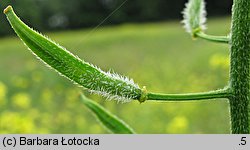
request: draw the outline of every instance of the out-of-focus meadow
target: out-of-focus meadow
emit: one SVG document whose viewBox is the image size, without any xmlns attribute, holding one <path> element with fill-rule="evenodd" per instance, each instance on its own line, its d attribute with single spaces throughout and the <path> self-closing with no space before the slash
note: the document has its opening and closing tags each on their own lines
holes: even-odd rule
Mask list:
<svg viewBox="0 0 250 150">
<path fill-rule="evenodd" d="M 54 33 L 46 33 L 49 37 L 62 45 L 81 58 L 98 66 L 107 71 L 111 69 L 118 73 L 131 77 L 141 86 L 147 86 L 147 91 L 169 93 L 198 92 L 222 88 L 227 84 L 229 71 L 228 46 L 224 44 L 211 43 L 200 39 L 196 40 L 192 40 L 184 30 L 179 22 L 162 22 L 161 23 L 127 24 L 100 28 L 92 33 L 90 30 L 84 30 L 66 31 Z M 54 71 L 48 68 L 31 54 L 18 38 L 14 37 L 6 37 L 0 39 L 0 133 L 108 133 L 96 120 L 89 110 L 82 104 L 79 95 L 82 89 L 59 75 Z M 99 96 L 93 95 L 87 95 L 121 118 L 133 127 L 137 133 L 229 133 L 229 112 L 227 100 L 200 101 L 184 102 L 154 102 L 150 101 L 140 104 L 136 101 L 129 103 L 121 104 L 114 101 L 107 101 Z M 208 33 L 215 34 L 224 35 L 229 33 L 230 25 L 230 18 L 219 18 L 208 20 Z"/>
</svg>

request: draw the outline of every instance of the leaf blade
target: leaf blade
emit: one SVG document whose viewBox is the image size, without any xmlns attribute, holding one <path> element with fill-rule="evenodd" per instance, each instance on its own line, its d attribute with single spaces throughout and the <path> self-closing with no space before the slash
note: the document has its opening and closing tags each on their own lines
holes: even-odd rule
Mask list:
<svg viewBox="0 0 250 150">
<path fill-rule="evenodd" d="M 34 55 L 48 66 L 56 71 L 61 75 L 74 82 L 84 87 L 90 92 L 98 94 L 103 96 L 109 99 L 114 99 L 118 101 L 125 102 L 129 102 L 135 99 L 141 99 L 142 91 L 139 86 L 135 84 L 133 80 L 127 77 L 119 75 L 115 73 L 107 72 L 102 71 L 101 69 L 89 63 L 85 62 L 79 58 L 75 55 L 68 51 L 63 47 L 46 37 L 31 28 L 22 21 L 15 13 L 12 7 L 8 6 L 4 11 L 5 15 L 6 15 L 9 22 L 13 29 L 19 37 Z"/>
<path fill-rule="evenodd" d="M 196 32 L 204 31 L 206 28 L 206 24 L 205 26 L 206 20 L 206 15 L 205 4 L 204 0 L 190 0 L 184 5 L 186 6 L 182 13 L 183 13 L 183 19 L 182 23 L 184 24 L 184 27 L 188 33 L 189 33 L 193 36 L 195 36 Z"/>
<path fill-rule="evenodd" d="M 117 134 L 133 134 L 135 133 L 133 129 L 127 124 L 116 116 L 110 113 L 110 112 L 100 105 L 92 100 L 86 97 L 85 95 L 81 94 L 81 99 L 82 101 L 89 110 L 91 110 L 92 113 L 95 114 L 96 118 L 111 132 Z"/>
</svg>

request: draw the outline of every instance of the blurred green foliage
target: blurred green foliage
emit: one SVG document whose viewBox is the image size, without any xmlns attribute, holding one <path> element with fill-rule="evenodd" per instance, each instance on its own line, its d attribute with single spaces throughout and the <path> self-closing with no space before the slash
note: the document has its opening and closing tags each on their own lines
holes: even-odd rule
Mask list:
<svg viewBox="0 0 250 150">
<path fill-rule="evenodd" d="M 112 12 L 122 4 L 126 0 L 3 0 L 0 4 L 0 10 L 2 10 L 8 5 L 12 5 L 18 14 L 27 24 L 31 25 L 40 31 L 49 30 L 72 29 L 87 27 L 93 27 L 97 25 L 101 22 Z M 184 8 L 184 4 L 188 0 L 128 0 L 125 4 L 105 21 L 103 25 L 112 24 L 118 24 L 126 22 L 147 22 L 151 21 L 172 19 L 177 18 L 180 20 L 182 17 L 181 12 Z M 232 0 L 210 0 L 207 5 L 208 15 L 227 15 L 231 12 Z M 6 35 L 10 33 L 9 27 L 7 23 L 3 21 L 1 21 L 0 35 Z M 5 20 L 5 16 L 0 12 L 0 20 Z"/>
<path fill-rule="evenodd" d="M 227 45 L 221 45 L 201 40 L 191 40 L 189 35 L 184 32 L 179 22 L 164 22 L 162 23 L 140 24 L 128 24 L 111 27 L 100 28 L 96 31 L 89 34 L 90 30 L 84 30 L 49 33 L 47 35 L 86 61 L 93 63 L 105 70 L 112 69 L 119 73 L 131 77 L 141 86 L 147 85 L 147 91 L 169 93 L 199 92 L 216 89 L 223 87 L 227 84 L 228 78 L 228 69 L 229 65 L 228 58 L 229 53 Z M 78 87 L 45 66 L 34 58 L 20 40 L 15 37 L 0 38 L 0 133 L 108 133 L 97 121 L 80 100 L 80 93 L 82 89 Z M 136 101 L 124 104 L 118 104 L 114 101 L 106 101 L 100 97 L 95 95 L 87 95 L 102 105 L 125 121 L 133 127 L 137 133 L 230 133 L 228 106 L 227 100 L 204 101 L 196 102 L 147 102 L 140 104 Z M 215 33 L 224 35 L 229 33 L 230 25 L 230 18 L 220 18 L 207 21 L 209 28 L 208 33 Z"/>
</svg>

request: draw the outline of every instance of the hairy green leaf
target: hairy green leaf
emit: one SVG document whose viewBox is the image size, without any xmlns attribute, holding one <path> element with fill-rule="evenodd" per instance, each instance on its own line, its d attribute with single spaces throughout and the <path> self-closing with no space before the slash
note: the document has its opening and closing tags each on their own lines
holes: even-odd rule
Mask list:
<svg viewBox="0 0 250 150">
<path fill-rule="evenodd" d="M 87 98 L 87 97 L 82 94 L 81 97 L 84 104 L 95 114 L 97 118 L 107 129 L 113 133 L 122 134 L 131 134 L 135 132 L 123 121 L 114 115 L 112 114 L 107 110 L 97 103 L 92 100 Z"/>
<path fill-rule="evenodd" d="M 186 6 L 183 12 L 183 18 L 184 18 L 182 22 L 184 23 L 184 27 L 188 33 L 192 34 L 192 36 L 194 36 L 196 32 L 203 31 L 206 29 L 205 23 L 206 21 L 206 15 L 205 4 L 204 0 L 189 0 L 186 4 Z"/>
<path fill-rule="evenodd" d="M 72 81 L 79 84 L 87 89 L 91 92 L 99 94 L 108 98 L 109 99 L 115 99 L 122 102 L 128 102 L 132 99 L 141 99 L 142 92 L 138 85 L 133 82 L 133 80 L 115 73 L 105 72 L 99 68 L 89 63 L 85 62 L 74 55 L 61 46 L 49 39 L 40 34 L 29 27 L 18 18 L 10 5 L 3 11 L 6 15 L 9 22 L 16 33 L 31 51 L 35 55 L 46 64 L 58 72 Z"/>
</svg>

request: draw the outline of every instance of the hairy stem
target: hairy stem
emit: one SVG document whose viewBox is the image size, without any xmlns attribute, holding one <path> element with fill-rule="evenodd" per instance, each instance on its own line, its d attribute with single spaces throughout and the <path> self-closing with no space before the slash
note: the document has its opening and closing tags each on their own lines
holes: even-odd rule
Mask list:
<svg viewBox="0 0 250 150">
<path fill-rule="evenodd" d="M 233 134 L 249 134 L 249 111 L 250 81 L 249 83 L 250 77 L 249 75 L 250 71 L 250 40 L 250 0 L 234 0 L 233 9 L 232 23 L 232 27 L 231 56 L 230 80 L 231 90 L 233 95 L 230 99 L 231 123 L 231 129 Z"/>
<path fill-rule="evenodd" d="M 220 36 L 208 35 L 203 32 L 198 32 L 194 34 L 196 35 L 195 36 L 199 37 L 206 40 L 215 42 L 224 43 L 229 43 L 229 37 L 227 36 Z"/>
<path fill-rule="evenodd" d="M 148 93 L 147 96 L 147 100 L 165 101 L 179 101 L 196 100 L 212 99 L 217 98 L 229 98 L 231 96 L 231 92 L 227 89 L 219 89 L 221 90 L 217 90 L 208 92 L 195 93 L 179 94 L 166 94 Z"/>
</svg>

